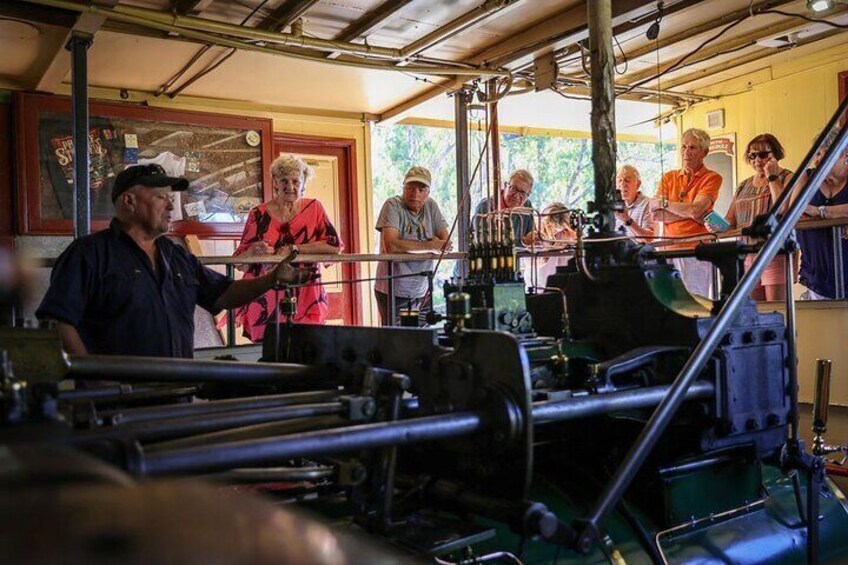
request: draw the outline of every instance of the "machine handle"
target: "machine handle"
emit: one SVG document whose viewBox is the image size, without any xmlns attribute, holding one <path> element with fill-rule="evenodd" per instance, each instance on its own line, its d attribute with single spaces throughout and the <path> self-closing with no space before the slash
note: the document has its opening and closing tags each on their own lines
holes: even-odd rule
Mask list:
<svg viewBox="0 0 848 565">
<path fill-rule="evenodd" d="M 812 429 L 815 434 L 823 434 L 827 431 L 827 426 L 829 399 L 831 376 L 832 362 L 828 359 L 817 359 L 816 364 L 816 374 L 813 409 L 812 414 Z"/>
</svg>

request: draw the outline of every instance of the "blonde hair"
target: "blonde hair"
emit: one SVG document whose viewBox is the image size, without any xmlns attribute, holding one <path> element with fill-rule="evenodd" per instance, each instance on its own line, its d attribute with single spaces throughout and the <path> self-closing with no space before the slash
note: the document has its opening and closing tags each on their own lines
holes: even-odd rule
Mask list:
<svg viewBox="0 0 848 565">
<path fill-rule="evenodd" d="M 313 169 L 303 160 L 291 154 L 280 154 L 271 165 L 271 176 L 276 179 L 290 175 L 293 173 L 297 174 L 303 178 L 303 186 L 305 187 L 314 174 Z"/>
</svg>

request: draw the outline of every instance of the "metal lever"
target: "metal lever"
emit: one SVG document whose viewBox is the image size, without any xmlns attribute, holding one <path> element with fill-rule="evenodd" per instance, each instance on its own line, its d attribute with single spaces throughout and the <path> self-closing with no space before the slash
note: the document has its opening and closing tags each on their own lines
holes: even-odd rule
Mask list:
<svg viewBox="0 0 848 565">
<path fill-rule="evenodd" d="M 816 374 L 813 409 L 812 414 L 812 430 L 814 434 L 812 449 L 814 455 L 821 456 L 839 452 L 845 454 L 848 450 L 848 446 L 842 445 L 827 445 L 824 436 L 827 430 L 830 387 L 832 370 L 832 362 L 828 359 L 817 359 L 816 366 Z M 832 460 L 828 462 L 843 465 L 844 458 L 841 462 Z"/>
<path fill-rule="evenodd" d="M 818 435 L 826 433 L 827 429 L 828 410 L 832 364 L 831 360 L 827 359 L 817 359 L 816 364 L 816 376 L 812 417 L 812 431 Z"/>
</svg>

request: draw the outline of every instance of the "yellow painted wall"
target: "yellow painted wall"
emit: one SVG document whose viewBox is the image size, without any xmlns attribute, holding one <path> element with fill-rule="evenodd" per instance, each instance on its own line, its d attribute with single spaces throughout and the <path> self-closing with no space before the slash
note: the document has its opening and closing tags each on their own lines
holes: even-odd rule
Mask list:
<svg viewBox="0 0 848 565">
<path fill-rule="evenodd" d="M 751 175 L 752 171 L 741 155 L 748 141 L 758 133 L 773 133 L 786 148 L 786 158 L 782 164 L 795 171 L 811 146 L 813 137 L 820 132 L 838 106 L 838 74 L 848 70 L 848 43 L 810 55 L 797 56 L 792 50 L 782 54 L 770 66 L 739 78 L 713 85 L 697 92 L 719 98 L 692 107 L 680 117 L 681 132 L 690 127 L 706 128 L 706 113 L 718 109 L 725 109 L 725 127 L 720 130 L 706 130 L 712 135 L 735 133 L 739 146 L 737 150 L 737 178 L 741 180 Z M 815 359 L 830 358 L 834 361 L 831 401 L 835 404 L 848 405 L 848 381 L 844 377 L 848 369 L 848 353 L 843 345 L 848 327 L 848 309 L 845 301 L 822 303 L 797 303 L 800 399 L 806 403 L 812 400 Z M 761 309 L 774 309 L 774 305 L 762 305 Z"/>
<path fill-rule="evenodd" d="M 783 53 L 768 67 L 738 78 L 713 85 L 697 92 L 719 98 L 692 106 L 680 117 L 680 132 L 690 127 L 706 128 L 706 113 L 718 109 L 725 109 L 725 127 L 720 130 L 706 130 L 712 135 L 735 133 L 739 147 L 737 151 L 737 178 L 741 180 L 753 174 L 742 156 L 746 143 L 757 134 L 772 133 L 780 140 L 786 150 L 785 167 L 795 170 L 812 144 L 812 139 L 822 129 L 838 106 L 838 73 L 848 71 L 848 43 L 816 53 L 797 57 L 792 50 Z"/>
<path fill-rule="evenodd" d="M 374 249 L 374 240 L 371 177 L 371 153 L 370 124 L 355 114 L 329 112 L 325 115 L 302 113 L 295 109 L 183 96 L 172 99 L 165 96 L 155 97 L 147 93 L 129 92 L 129 100 L 121 100 L 118 90 L 92 87 L 89 96 L 94 99 L 130 102 L 146 102 L 149 106 L 245 116 L 269 118 L 273 120 L 273 132 L 351 139 L 356 140 L 356 184 L 359 219 L 359 250 L 367 253 Z M 363 309 L 364 322 L 369 325 L 376 312 L 369 286 L 359 284 Z M 375 266 L 367 266 L 362 269 L 363 276 L 375 270 Z M 70 94 L 66 87 L 62 94 Z"/>
</svg>

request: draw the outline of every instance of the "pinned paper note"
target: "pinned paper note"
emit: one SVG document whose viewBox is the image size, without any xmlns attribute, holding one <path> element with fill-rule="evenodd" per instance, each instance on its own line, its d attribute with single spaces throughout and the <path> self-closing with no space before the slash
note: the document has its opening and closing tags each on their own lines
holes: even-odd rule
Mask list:
<svg viewBox="0 0 848 565">
<path fill-rule="evenodd" d="M 203 214 L 206 214 L 206 210 L 205 205 L 203 201 L 194 202 L 188 203 L 184 205 L 184 211 L 186 216 L 191 218 L 193 217 L 197 217 Z"/>
</svg>

